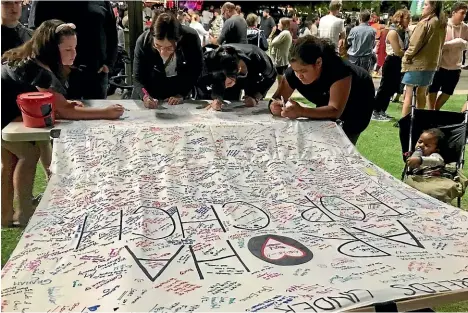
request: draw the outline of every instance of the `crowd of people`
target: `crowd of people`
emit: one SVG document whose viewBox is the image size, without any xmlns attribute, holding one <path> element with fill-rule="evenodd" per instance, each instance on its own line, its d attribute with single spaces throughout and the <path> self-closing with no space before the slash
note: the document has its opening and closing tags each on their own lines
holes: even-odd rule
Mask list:
<svg viewBox="0 0 468 313">
<path fill-rule="evenodd" d="M 311 15 L 302 19 L 292 10 L 276 23 L 266 8 L 260 17 L 252 13 L 244 16 L 240 6 L 227 2 L 219 9 L 211 7 L 199 12 L 192 11 L 178 12 L 162 8 L 155 11 L 147 28 L 138 38 L 134 53 L 132 98 L 140 100 L 151 110 L 164 102 L 175 106 L 188 98 L 211 99 L 207 108 L 221 110 L 224 100 L 242 100 L 247 107 L 256 106 L 278 80 L 278 86 L 268 106 L 272 115 L 292 119 L 301 118 L 337 120 L 354 145 L 372 118 L 383 119 L 391 97 L 400 91 L 400 82 L 406 86 L 403 114 L 408 112 L 415 87 L 418 107 L 425 107 L 426 92 L 429 86 L 429 105 L 431 109 L 440 109 L 454 89 L 460 74 L 462 51 L 467 49 L 468 26 L 462 22 L 466 15 L 467 5 L 460 2 L 453 7 L 451 19 L 447 22 L 441 8 L 441 2 L 426 0 L 421 19 L 411 35 L 408 30 L 411 18 L 407 9 L 396 12 L 387 30 L 370 26 L 371 13 L 362 11 L 359 25 L 348 29 L 339 15 L 342 3 L 331 1 L 329 14 L 320 18 Z M 109 73 L 114 65 L 119 44 L 118 33 L 122 20 L 115 13 L 109 1 L 34 1 L 30 7 L 29 29 L 21 24 L 22 1 L 2 1 L 2 128 L 22 115 L 15 101 L 18 94 L 35 91 L 47 91 L 54 94 L 56 114 L 63 119 L 117 119 L 123 114 L 123 108 L 117 104 L 102 108 L 86 108 L 80 100 L 106 98 Z M 33 213 L 32 190 L 36 164 L 40 158 L 47 172 L 50 164 L 50 143 L 24 142 L 6 142 L 2 140 L 2 226 L 25 225 Z M 371 75 L 375 61 L 374 50 L 377 42 L 385 46 L 386 57 L 382 65 L 382 80 L 376 95 Z M 317 107 L 306 107 L 290 99 L 295 89 Z M 13 211 L 13 193 L 18 195 L 18 208 Z M 434 94 L 441 90 L 443 95 Z"/>
</svg>

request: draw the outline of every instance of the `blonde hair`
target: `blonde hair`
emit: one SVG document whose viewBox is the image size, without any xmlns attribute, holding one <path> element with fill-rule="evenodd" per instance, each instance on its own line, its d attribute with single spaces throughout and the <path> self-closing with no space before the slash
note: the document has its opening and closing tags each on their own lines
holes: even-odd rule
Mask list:
<svg viewBox="0 0 468 313">
<path fill-rule="evenodd" d="M 200 17 L 199 16 L 197 13 L 193 13 L 195 14 L 192 14 L 191 19 L 192 22 L 199 22 Z"/>
<path fill-rule="evenodd" d="M 392 22 L 398 27 L 401 27 L 403 23 L 403 20 L 406 18 L 410 19 L 411 16 L 409 11 L 406 9 L 400 9 L 394 14 L 392 18 Z"/>
<path fill-rule="evenodd" d="M 341 10 L 342 6 L 342 2 L 338 0 L 332 0 L 329 5 L 329 10 L 332 11 L 337 11 Z"/>
<path fill-rule="evenodd" d="M 253 27 L 256 26 L 257 22 L 257 18 L 259 17 L 253 13 L 249 13 L 251 14 L 248 14 L 246 18 L 246 22 L 249 27 Z"/>
</svg>

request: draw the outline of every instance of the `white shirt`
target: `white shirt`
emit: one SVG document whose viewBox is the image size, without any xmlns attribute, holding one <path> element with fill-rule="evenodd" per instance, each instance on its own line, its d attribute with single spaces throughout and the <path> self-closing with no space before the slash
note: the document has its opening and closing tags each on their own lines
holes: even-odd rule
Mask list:
<svg viewBox="0 0 468 313">
<path fill-rule="evenodd" d="M 204 46 L 204 45 L 207 41 L 206 39 L 208 38 L 209 32 L 205 30 L 201 23 L 197 22 L 191 22 L 190 27 L 197 31 L 198 34 L 200 39 L 201 45 Z"/>
<path fill-rule="evenodd" d="M 388 39 L 389 38 L 388 35 L 391 31 L 395 32 L 395 30 L 390 30 L 388 34 L 387 33 L 387 37 L 385 41 L 386 45 L 386 54 L 389 55 L 394 55 L 394 51 L 391 45 L 391 44 Z M 401 49 L 404 50 L 404 43 L 398 34 L 397 35 L 399 43 Z"/>
<path fill-rule="evenodd" d="M 317 37 L 319 36 L 319 33 L 318 28 L 315 23 L 313 25 L 312 23 L 311 31 L 311 35 Z"/>
<path fill-rule="evenodd" d="M 207 10 L 204 10 L 202 13 L 202 23 L 205 24 L 209 24 L 211 20 L 213 17 L 213 13 Z"/>
<path fill-rule="evenodd" d="M 303 37 L 305 36 L 312 35 L 311 31 L 307 28 L 306 27 L 303 33 L 299 35 L 299 37 Z"/>
<path fill-rule="evenodd" d="M 345 21 L 330 14 L 321 18 L 319 24 L 319 34 L 320 38 L 327 38 L 331 40 L 335 44 L 338 52 L 338 46 L 340 33 L 345 32 L 344 22 Z"/>
</svg>

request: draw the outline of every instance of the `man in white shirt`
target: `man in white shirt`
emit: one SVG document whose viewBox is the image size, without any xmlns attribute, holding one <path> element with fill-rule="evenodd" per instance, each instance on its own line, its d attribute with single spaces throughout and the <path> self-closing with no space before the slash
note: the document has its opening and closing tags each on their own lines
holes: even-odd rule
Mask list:
<svg viewBox="0 0 468 313">
<path fill-rule="evenodd" d="M 202 23 L 205 30 L 209 30 L 211 20 L 213 19 L 213 12 L 206 7 L 204 11 L 202 13 Z"/>
<path fill-rule="evenodd" d="M 319 36 L 322 38 L 327 38 L 331 40 L 336 46 L 337 51 L 339 51 L 340 46 L 343 45 L 346 34 L 344 24 L 344 20 L 337 17 L 342 7 L 341 1 L 332 0 L 330 4 L 329 9 L 330 10 L 329 14 L 321 18 L 319 24 Z"/>
<path fill-rule="evenodd" d="M 313 22 L 312 26 L 311 27 L 311 35 L 317 37 L 319 37 L 319 32 L 318 30 L 320 19 L 318 16 L 313 16 L 312 20 Z"/>
</svg>

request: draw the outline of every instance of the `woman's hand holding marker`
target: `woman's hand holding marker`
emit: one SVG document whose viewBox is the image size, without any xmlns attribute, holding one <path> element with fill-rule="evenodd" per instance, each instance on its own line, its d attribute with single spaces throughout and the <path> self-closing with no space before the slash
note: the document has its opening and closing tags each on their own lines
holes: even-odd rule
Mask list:
<svg viewBox="0 0 468 313">
<path fill-rule="evenodd" d="M 144 93 L 143 102 L 145 107 L 150 109 L 154 109 L 156 108 L 158 104 L 158 100 L 155 99 L 151 97 L 145 88 L 142 88 L 142 92 Z"/>
</svg>

